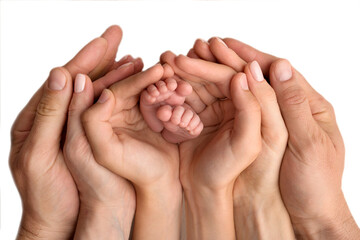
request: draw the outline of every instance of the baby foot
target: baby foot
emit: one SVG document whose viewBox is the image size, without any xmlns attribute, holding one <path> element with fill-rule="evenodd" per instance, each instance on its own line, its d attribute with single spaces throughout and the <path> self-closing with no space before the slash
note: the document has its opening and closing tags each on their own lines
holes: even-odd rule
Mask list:
<svg viewBox="0 0 360 240">
<path fill-rule="evenodd" d="M 152 85 L 148 86 L 148 88 L 141 93 L 140 102 L 140 109 L 145 121 L 152 130 L 156 132 L 161 132 L 164 130 L 163 136 L 169 136 L 168 130 L 172 133 L 169 139 L 173 140 L 170 142 L 181 142 L 176 139 L 184 139 L 185 140 L 194 137 L 187 130 L 181 131 L 179 128 L 184 128 L 188 127 L 187 125 L 183 127 L 177 126 L 181 123 L 179 123 L 175 126 L 172 124 L 167 123 L 171 117 L 172 107 L 183 105 L 185 101 L 185 97 L 189 95 L 192 91 L 192 88 L 190 84 L 184 81 L 177 81 L 173 78 L 169 78 L 164 81 L 159 81 Z M 192 113 L 191 118 L 196 113 L 188 106 L 189 111 Z M 169 119 L 165 118 L 163 114 L 168 115 Z M 176 137 L 177 133 L 182 134 L 177 138 Z M 161 119 L 156 114 L 160 114 Z M 169 107 L 162 108 L 162 106 L 167 106 Z M 187 116 L 190 116 L 190 113 L 187 113 Z M 186 136 L 185 132 L 187 131 L 188 133 Z"/>
<path fill-rule="evenodd" d="M 203 124 L 198 116 L 191 107 L 186 104 L 185 105 L 173 107 L 169 105 L 165 105 L 160 107 L 156 113 L 159 120 L 163 122 L 164 126 L 164 130 L 162 131 L 162 135 L 168 142 L 175 143 L 179 143 L 199 136 L 203 128 Z"/>
</svg>

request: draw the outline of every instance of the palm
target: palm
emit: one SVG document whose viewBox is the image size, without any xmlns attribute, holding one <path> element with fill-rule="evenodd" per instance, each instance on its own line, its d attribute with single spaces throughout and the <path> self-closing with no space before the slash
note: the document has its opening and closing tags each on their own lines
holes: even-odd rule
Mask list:
<svg viewBox="0 0 360 240">
<path fill-rule="evenodd" d="M 64 162 L 64 157 L 61 151 L 54 157 L 51 166 L 41 166 L 41 164 L 45 162 L 38 162 L 36 168 L 41 170 L 41 172 L 32 172 L 37 176 L 32 176 L 26 179 L 30 182 L 26 184 L 29 189 L 24 192 L 36 192 L 41 195 L 36 197 L 40 200 L 24 203 L 24 210 L 27 212 L 32 212 L 36 209 L 34 213 L 37 219 L 38 216 L 40 221 L 45 221 L 48 223 L 63 223 L 67 225 L 67 227 L 73 228 L 77 218 L 79 205 L 79 201 L 77 189 L 72 177 Z M 42 216 L 47 216 L 47 219 L 42 219 Z M 21 182 L 19 186 L 20 188 L 23 184 Z M 28 174 L 32 174 L 30 170 Z"/>
<path fill-rule="evenodd" d="M 127 181 L 121 177 L 102 167 L 96 162 L 85 134 L 83 132 L 77 136 L 66 141 L 64 149 L 64 153 L 67 158 L 66 160 L 69 168 L 72 173 L 78 188 L 82 204 L 98 202 L 106 202 L 107 204 L 116 203 L 122 200 L 125 192 L 135 203 L 135 194 L 132 185 Z"/>
<path fill-rule="evenodd" d="M 319 146 L 313 146 L 316 151 L 312 153 L 308 148 L 306 153 L 303 149 L 298 149 L 290 143 L 286 149 L 280 173 L 280 187 L 284 202 L 293 221 L 311 217 L 322 217 L 317 213 L 322 213 L 327 209 L 332 209 L 326 204 L 332 204 L 332 201 L 323 201 L 325 195 L 327 199 L 337 200 L 342 195 L 341 190 L 341 183 L 338 182 L 339 176 L 328 175 L 326 172 L 333 171 L 332 169 L 343 169 L 343 162 L 338 159 L 344 158 L 336 151 L 330 138 L 325 134 L 321 134 L 322 136 Z M 327 188 L 323 186 L 336 186 L 337 192 L 332 190 L 335 188 Z M 313 159 L 325 159 L 321 162 L 313 161 Z M 309 199 L 320 199 L 320 201 L 313 201 L 309 202 Z M 325 180 L 323 176 L 329 176 Z M 298 187 L 300 182 L 302 187 Z"/>
<path fill-rule="evenodd" d="M 144 186 L 160 179 L 164 174 L 169 173 L 169 169 L 174 170 L 178 165 L 178 151 L 176 145 L 166 142 L 159 133 L 156 133 L 149 129 L 141 114 L 137 103 L 133 103 L 120 112 L 113 114 L 110 120 L 114 133 L 117 137 L 115 153 L 114 155 L 124 157 L 123 162 L 130 165 L 135 166 L 136 172 L 132 173 L 129 179 L 136 185 Z"/>
<path fill-rule="evenodd" d="M 202 133 L 198 138 L 184 142 L 180 146 L 180 155 L 181 159 L 180 172 L 183 179 L 191 179 L 197 182 L 205 183 L 212 188 L 220 188 L 226 186 L 233 181 L 241 170 L 240 168 L 246 168 L 245 164 L 236 164 L 242 161 L 236 155 L 238 150 L 233 150 L 231 138 L 234 125 L 234 106 L 230 100 L 218 100 L 208 107 L 201 113 L 199 115 L 204 124 L 204 129 Z"/>
</svg>

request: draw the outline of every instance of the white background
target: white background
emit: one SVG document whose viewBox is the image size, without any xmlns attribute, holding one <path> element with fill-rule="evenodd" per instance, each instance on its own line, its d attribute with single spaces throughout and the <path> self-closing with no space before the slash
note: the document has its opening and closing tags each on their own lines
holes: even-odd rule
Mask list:
<svg viewBox="0 0 360 240">
<path fill-rule="evenodd" d="M 34 2 L 28 1 L 20 2 L 6 1 L 1 3 L 1 148 L 0 165 L 1 189 L 1 239 L 14 239 L 21 216 L 21 202 L 8 168 L 9 136 L 10 128 L 18 113 L 46 78 L 51 68 L 62 65 L 90 40 L 98 36 L 110 25 L 118 24 L 123 28 L 124 34 L 118 57 L 129 53 L 143 58 L 146 68 L 157 62 L 160 54 L 169 49 L 177 53 L 186 53 L 196 38 L 207 39 L 212 36 L 229 37 L 237 38 L 257 48 L 275 55 L 288 58 L 297 69 L 304 74 L 308 81 L 334 105 L 339 123 L 346 145 L 346 162 L 343 181 L 343 188 L 350 208 L 356 220 L 360 223 L 360 160 L 359 156 L 360 116 L 359 112 L 360 96 L 359 58 L 360 54 L 360 3 L 341 1 L 311 1 L 307 2 L 281 1 L 235 1 L 161 2 L 141 1 L 125 2 L 121 1 L 99 2 L 94 1 L 60 2 Z"/>
</svg>

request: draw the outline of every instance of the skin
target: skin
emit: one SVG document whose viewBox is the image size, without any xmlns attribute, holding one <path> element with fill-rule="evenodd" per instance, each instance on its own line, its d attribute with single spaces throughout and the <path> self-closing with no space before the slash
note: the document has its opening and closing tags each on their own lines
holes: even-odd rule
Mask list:
<svg viewBox="0 0 360 240">
<path fill-rule="evenodd" d="M 297 239 L 353 239 L 359 236 L 359 229 L 351 215 L 341 190 L 341 181 L 344 159 L 344 148 L 342 139 L 336 123 L 334 112 L 330 104 L 307 83 L 303 76 L 299 73 L 286 61 L 261 52 L 234 39 L 223 39 L 227 46 L 232 49 L 240 57 L 247 62 L 256 60 L 260 65 L 266 77 L 270 79 L 271 84 L 276 94 L 280 109 L 289 133 L 289 138 L 280 172 L 280 186 L 282 198 L 289 213 Z M 183 71 L 190 65 L 198 64 L 193 73 L 196 81 L 204 71 L 199 71 L 202 61 L 186 60 L 182 55 L 174 60 Z M 276 74 L 290 76 L 286 69 L 290 69 L 291 79 L 287 81 L 278 81 Z M 191 51 L 194 56 L 198 56 L 202 54 Z M 200 108 L 201 103 L 194 106 Z M 311 203 L 305 199 L 312 199 Z"/>
<path fill-rule="evenodd" d="M 227 47 L 221 39 L 216 38 L 212 38 L 209 43 L 198 40 L 195 43 L 193 49 L 188 55 L 193 58 L 200 58 L 212 62 L 216 62 L 224 64 L 230 67 L 236 71 L 244 71 L 247 75 L 249 82 L 249 87 L 258 101 L 261 107 L 261 118 L 262 150 L 256 160 L 240 174 L 234 186 L 234 202 L 235 222 L 237 239 L 247 239 L 251 238 L 264 239 L 294 239 L 294 235 L 288 214 L 282 201 L 278 184 L 280 168 L 287 142 L 288 136 L 285 124 L 282 118 L 275 93 L 274 91 L 261 75 L 261 81 L 255 80 L 250 66 L 256 66 L 257 62 L 251 62 L 247 64 L 232 50 Z"/>
<path fill-rule="evenodd" d="M 162 136 L 169 142 L 174 143 L 178 143 L 198 136 L 202 132 L 202 127 L 198 127 L 201 123 L 200 119 L 194 111 L 185 104 L 185 97 L 192 92 L 192 88 L 190 84 L 184 81 L 173 78 L 169 78 L 164 81 L 159 81 L 154 84 L 147 87 L 147 89 L 142 91 L 140 98 L 140 110 L 143 117 L 146 122 L 151 129 L 156 132 L 161 132 Z"/>
<path fill-rule="evenodd" d="M 360 238 L 360 231 L 351 214 L 341 189 L 341 181 L 344 163 L 344 144 L 336 122 L 335 114 L 332 105 L 312 88 L 305 78 L 285 60 L 261 52 L 245 44 L 233 39 L 224 39 L 225 43 L 237 53 L 245 61 L 257 60 L 270 79 L 271 84 L 277 95 L 280 108 L 289 133 L 289 139 L 280 173 L 280 185 L 282 197 L 291 218 L 297 239 L 355 239 Z M 279 81 L 279 76 L 285 73 L 284 69 L 290 71 L 290 79 L 286 81 Z M 304 199 L 312 199 L 312 201 L 301 201 Z"/>
<path fill-rule="evenodd" d="M 121 29 L 115 25 L 106 30 L 101 37 L 93 40 L 87 45 L 71 60 L 63 67 L 53 69 L 44 85 L 38 90 L 16 119 L 12 127 L 11 136 L 12 143 L 9 160 L 10 168 L 23 203 L 23 214 L 17 239 L 65 239 L 72 238 L 74 233 L 79 209 L 79 197 L 75 183 L 64 161 L 64 157 L 61 146 L 63 141 L 62 136 L 72 92 L 72 80 L 79 72 L 88 74 L 94 79 L 99 78 L 104 70 L 105 73 L 118 64 L 114 61 L 116 51 L 121 38 Z M 94 94 L 100 91 L 102 87 L 112 83 L 94 81 Z M 60 90 L 57 81 L 63 79 L 64 87 Z"/>
<path fill-rule="evenodd" d="M 197 96 L 191 96 L 191 100 L 198 98 L 198 101 L 190 101 L 186 102 L 197 111 L 204 124 L 204 131 L 198 138 L 180 144 L 180 175 L 185 194 L 187 221 L 187 238 L 192 239 L 235 239 L 235 234 L 233 210 L 233 192 L 234 184 L 239 175 L 243 171 L 256 159 L 261 147 L 260 121 L 261 117 L 260 105 L 251 91 L 242 89 L 239 79 L 246 74 L 240 73 L 236 75 L 234 70 L 226 66 L 212 63 L 208 66 L 203 66 L 202 63 L 208 64 L 207 60 L 198 65 L 193 61 L 187 64 L 188 68 L 180 68 L 174 55 L 168 52 L 161 56 L 161 61 L 166 62 L 172 66 L 177 75 L 191 83 Z M 228 95 L 232 100 L 218 100 Z M 201 74 L 195 75 L 196 70 Z"/>
<path fill-rule="evenodd" d="M 74 239 L 97 239 L 106 237 L 106 239 L 128 239 L 135 210 L 136 201 L 135 196 L 135 192 L 131 183 L 98 164 L 95 160 L 81 123 L 81 114 L 94 103 L 94 94 L 93 85 L 89 77 L 79 74 L 75 80 L 75 87 L 84 84 L 84 89 L 80 92 L 75 88 L 69 108 L 67 130 L 64 151 L 65 161 L 74 179 L 79 191 L 80 205 L 79 216 Z M 110 72 L 98 80 L 104 82 L 116 82 L 128 76 L 129 71 L 135 74 L 133 61 L 126 64 L 131 58 L 128 57 L 118 69 Z"/>
<path fill-rule="evenodd" d="M 149 85 L 168 77 L 161 65 L 156 65 L 151 68 L 119 82 L 111 86 L 110 90 L 105 90 L 97 102 L 82 115 L 82 122 L 93 153 L 97 162 L 106 168 L 132 182 L 135 188 L 137 206 L 134 223 L 133 239 L 178 239 L 180 235 L 180 217 L 182 197 L 182 192 L 179 180 L 179 154 L 176 145 L 166 142 L 159 133 L 153 132 L 147 125 L 141 115 L 138 103 L 141 91 Z"/>
</svg>

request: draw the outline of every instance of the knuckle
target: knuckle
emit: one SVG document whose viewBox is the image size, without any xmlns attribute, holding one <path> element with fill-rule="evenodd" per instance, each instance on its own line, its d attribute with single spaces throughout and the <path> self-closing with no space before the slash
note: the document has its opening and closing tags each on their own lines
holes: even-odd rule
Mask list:
<svg viewBox="0 0 360 240">
<path fill-rule="evenodd" d="M 307 98 L 304 90 L 296 86 L 292 86 L 287 88 L 282 92 L 281 97 L 282 103 L 292 106 L 293 105 L 300 105 L 307 101 Z"/>
<path fill-rule="evenodd" d="M 315 103 L 313 109 L 313 115 L 316 120 L 328 122 L 334 120 L 335 118 L 335 111 L 333 105 L 324 98 L 322 97 L 317 98 L 319 99 L 314 100 Z"/>
<path fill-rule="evenodd" d="M 61 109 L 59 104 L 55 103 L 54 102 L 50 104 L 50 97 L 47 95 L 45 95 L 38 104 L 36 114 L 43 117 L 48 117 L 58 115 L 60 109 Z"/>
</svg>

